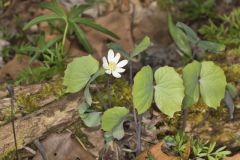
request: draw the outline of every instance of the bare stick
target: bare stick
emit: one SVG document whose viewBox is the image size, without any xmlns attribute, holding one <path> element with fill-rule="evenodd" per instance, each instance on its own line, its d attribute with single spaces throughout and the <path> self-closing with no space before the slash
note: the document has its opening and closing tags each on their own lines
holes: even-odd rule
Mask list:
<svg viewBox="0 0 240 160">
<path fill-rule="evenodd" d="M 11 121 L 12 127 L 14 138 L 15 147 L 16 151 L 16 156 L 17 160 L 20 160 L 18 153 L 17 141 L 16 136 L 15 125 L 14 120 L 15 120 L 14 105 L 14 90 L 12 86 L 13 85 L 8 85 L 7 88 L 9 94 L 11 98 Z"/>
</svg>

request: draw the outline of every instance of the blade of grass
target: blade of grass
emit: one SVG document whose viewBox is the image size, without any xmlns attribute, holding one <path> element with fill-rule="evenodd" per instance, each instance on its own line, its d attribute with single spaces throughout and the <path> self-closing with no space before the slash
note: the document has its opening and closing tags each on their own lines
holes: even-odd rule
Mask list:
<svg viewBox="0 0 240 160">
<path fill-rule="evenodd" d="M 80 27 L 75 23 L 71 23 L 71 24 L 76 35 L 78 40 L 79 40 L 79 41 L 83 46 L 86 50 L 88 52 L 91 54 L 93 53 L 92 47 L 91 46 L 87 39 L 85 34 L 81 28 L 80 30 Z"/>
<path fill-rule="evenodd" d="M 76 23 L 78 23 L 83 24 L 92 28 L 103 33 L 108 35 L 117 39 L 119 39 L 119 36 L 107 29 L 96 23 L 92 20 L 85 18 L 78 18 L 73 21 Z"/>
</svg>

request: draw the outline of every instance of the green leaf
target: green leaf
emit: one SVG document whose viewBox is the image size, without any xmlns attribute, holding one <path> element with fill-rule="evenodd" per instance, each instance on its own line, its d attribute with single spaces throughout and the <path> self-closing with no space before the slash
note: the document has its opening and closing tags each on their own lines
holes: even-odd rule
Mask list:
<svg viewBox="0 0 240 160">
<path fill-rule="evenodd" d="M 102 117 L 102 129 L 105 131 L 110 131 L 121 123 L 127 115 L 128 115 L 129 111 L 127 108 L 123 107 L 114 107 L 110 109 L 109 109 L 106 111 L 104 113 Z"/>
<path fill-rule="evenodd" d="M 226 89 L 224 100 L 229 110 L 230 118 L 231 119 L 235 118 L 234 117 L 234 114 L 233 116 L 235 108 L 235 107 L 233 99 L 229 91 L 227 90 Z"/>
<path fill-rule="evenodd" d="M 83 88 L 84 88 L 87 83 L 90 79 L 93 74 L 96 73 L 99 67 L 99 62 L 94 58 L 90 55 L 88 56 L 84 56 L 79 58 L 75 58 L 70 64 L 69 63 L 65 72 L 64 81 L 63 83 L 66 87 L 67 85 L 67 92 L 74 93 L 79 91 Z"/>
<path fill-rule="evenodd" d="M 34 52 L 40 52 L 41 50 L 35 47 L 28 45 L 23 45 L 25 46 L 21 46 L 21 47 L 16 49 L 16 51 L 21 53 Z"/>
<path fill-rule="evenodd" d="M 74 22 L 77 23 L 83 24 L 92 28 L 98 31 L 108 35 L 117 39 L 119 39 L 119 36 L 105 28 L 98 24 L 93 21 L 93 20 L 85 18 L 77 18 L 79 19 L 75 19 Z"/>
<path fill-rule="evenodd" d="M 210 153 L 212 153 L 216 145 L 216 142 L 215 141 L 211 143 L 210 144 L 207 152 Z"/>
<path fill-rule="evenodd" d="M 181 22 L 178 22 L 177 25 L 177 27 L 181 28 L 186 34 L 191 43 L 196 44 L 200 39 L 197 35 L 190 27 L 185 24 Z"/>
<path fill-rule="evenodd" d="M 225 50 L 226 46 L 223 44 L 213 42 L 207 41 L 199 41 L 197 45 L 201 48 L 207 51 L 217 53 L 217 52 L 221 52 Z"/>
<path fill-rule="evenodd" d="M 54 45 L 55 44 L 62 39 L 62 36 L 59 36 L 47 42 L 46 46 L 45 46 L 44 50 L 48 49 Z"/>
<path fill-rule="evenodd" d="M 23 30 L 25 30 L 29 28 L 34 25 L 44 21 L 51 21 L 49 20 L 53 21 L 52 20 L 60 19 L 62 18 L 56 15 L 42 15 L 44 16 L 40 16 L 33 19 L 24 26 Z"/>
<path fill-rule="evenodd" d="M 101 112 L 93 112 L 89 113 L 85 113 L 84 115 L 84 118 L 82 118 L 83 121 L 86 126 L 91 127 L 96 127 L 100 125 L 101 119 Z"/>
<path fill-rule="evenodd" d="M 171 117 L 173 117 L 174 113 L 181 110 L 181 107 L 182 101 L 184 97 L 184 90 L 183 81 L 177 72 L 171 67 L 165 66 L 167 67 L 162 67 L 157 70 L 154 75 L 156 83 L 155 90 L 155 101 L 159 109 L 165 114 Z"/>
<path fill-rule="evenodd" d="M 136 56 L 145 50 L 150 46 L 151 42 L 149 37 L 147 36 L 145 37 L 144 38 L 135 48 L 131 55 L 131 59 L 132 58 Z"/>
<path fill-rule="evenodd" d="M 75 20 L 73 19 L 80 17 L 78 16 L 82 16 L 79 14 L 81 14 L 86 10 L 92 6 L 88 4 L 80 4 L 82 5 L 73 6 L 69 12 L 68 15 L 68 19 L 71 20 Z"/>
<path fill-rule="evenodd" d="M 124 131 L 123 124 L 124 121 L 121 122 L 121 123 L 112 130 L 112 136 L 117 139 L 119 140 L 123 138 L 125 133 Z"/>
<path fill-rule="evenodd" d="M 130 54 L 120 45 L 116 43 L 108 43 L 107 46 L 108 49 L 112 49 L 115 51 L 113 52 L 118 52 L 119 53 L 125 58 L 129 60 L 130 58 Z"/>
<path fill-rule="evenodd" d="M 147 152 L 147 160 L 156 160 L 151 152 Z"/>
<path fill-rule="evenodd" d="M 206 61 L 202 62 L 202 66 L 200 76 L 200 92 L 204 102 L 210 107 L 215 109 L 219 106 L 221 101 L 224 97 L 226 85 L 226 78 L 223 71 L 220 67 L 216 65 L 212 62 L 204 62 Z"/>
<path fill-rule="evenodd" d="M 138 72 L 134 78 L 133 91 L 132 90 L 133 99 L 133 103 L 138 112 L 138 114 L 141 114 L 147 111 L 151 106 L 153 98 L 153 72 L 151 67 L 149 66 L 145 66 Z"/>
<path fill-rule="evenodd" d="M 100 68 L 91 78 L 87 84 L 84 91 L 84 94 L 86 101 L 88 104 L 89 105 L 91 106 L 92 102 L 92 97 L 90 91 L 90 84 L 98 77 L 104 74 L 105 72 L 106 71 L 102 68 Z"/>
<path fill-rule="evenodd" d="M 113 138 L 112 131 L 108 131 L 110 132 L 104 132 L 104 139 L 106 143 L 107 145 L 108 143 L 113 141 Z"/>
<path fill-rule="evenodd" d="M 89 107 L 90 107 L 85 101 L 80 104 L 78 112 L 79 112 L 80 116 L 80 117 L 83 121 L 86 126 L 91 127 L 96 127 L 100 125 L 101 117 L 101 112 L 87 112 L 89 111 Z"/>
<path fill-rule="evenodd" d="M 208 160 L 217 160 L 215 158 L 210 155 L 208 155 Z"/>
<path fill-rule="evenodd" d="M 82 102 L 79 106 L 79 110 L 78 111 L 81 116 L 83 114 L 88 110 L 89 106 L 86 102 Z"/>
<path fill-rule="evenodd" d="M 237 94 L 237 89 L 233 84 L 229 83 L 227 85 L 227 89 L 229 92 L 232 98 L 235 98 L 236 97 L 238 93 Z"/>
<path fill-rule="evenodd" d="M 185 96 L 183 102 L 183 107 L 186 108 L 190 107 L 194 104 L 198 102 L 200 94 L 199 79 L 201 68 L 201 63 L 195 61 L 185 66 L 183 70 L 183 79 L 185 90 Z"/>
<path fill-rule="evenodd" d="M 58 3 L 56 0 L 51 1 L 53 2 L 42 2 L 40 5 L 40 7 L 45 8 L 51 11 L 57 15 L 61 17 L 66 19 L 66 16 L 64 10 Z"/>
<path fill-rule="evenodd" d="M 173 39 L 176 44 L 176 45 L 184 55 L 190 58 L 192 58 L 192 52 L 190 44 L 188 39 L 185 33 L 179 28 L 174 25 L 172 19 L 171 15 L 168 16 L 168 21 L 169 31 Z"/>
<path fill-rule="evenodd" d="M 93 53 L 93 50 L 88 40 L 87 39 L 86 35 L 85 34 L 81 28 L 80 30 L 80 27 L 75 23 L 71 23 L 71 27 L 72 26 L 75 33 L 77 37 L 77 38 L 79 41 L 83 46 L 86 50 L 88 52 L 91 54 Z"/>
<path fill-rule="evenodd" d="M 210 107 L 215 108 L 220 105 L 221 100 L 224 98 L 226 83 L 226 78 L 222 69 L 214 64 L 213 62 L 204 62 L 200 63 L 196 61 L 194 61 L 186 66 L 183 70 L 183 75 L 185 90 L 185 96 L 183 104 L 184 107 L 187 108 L 198 102 L 199 96 L 199 90 L 204 102 Z"/>
</svg>

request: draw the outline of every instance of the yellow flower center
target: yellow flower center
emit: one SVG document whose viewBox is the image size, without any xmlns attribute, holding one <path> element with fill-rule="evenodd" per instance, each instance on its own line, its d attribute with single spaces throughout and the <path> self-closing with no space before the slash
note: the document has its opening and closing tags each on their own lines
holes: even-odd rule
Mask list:
<svg viewBox="0 0 240 160">
<path fill-rule="evenodd" d="M 109 62 L 109 66 L 108 64 L 109 70 L 114 71 L 116 68 L 117 64 L 113 62 Z"/>
</svg>

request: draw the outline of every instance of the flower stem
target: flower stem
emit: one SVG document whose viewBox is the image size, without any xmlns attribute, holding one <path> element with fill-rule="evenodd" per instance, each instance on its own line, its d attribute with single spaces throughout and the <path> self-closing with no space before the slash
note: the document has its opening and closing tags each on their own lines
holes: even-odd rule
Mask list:
<svg viewBox="0 0 240 160">
<path fill-rule="evenodd" d="M 15 147 L 16 151 L 16 159 L 19 160 L 20 160 L 18 153 L 17 141 L 16 134 L 14 119 L 15 119 L 14 106 L 14 90 L 12 86 L 10 85 L 8 85 L 7 89 L 11 98 L 11 119 L 13 132 L 14 138 Z"/>
<path fill-rule="evenodd" d="M 183 132 L 185 132 L 187 125 L 188 112 L 188 108 L 185 108 L 183 111 L 183 115 L 184 113 L 183 118 L 183 129 L 182 127 Z"/>
<path fill-rule="evenodd" d="M 107 88 L 108 102 L 108 108 L 111 108 L 111 101 L 110 88 L 110 76 L 108 76 L 107 83 Z"/>
<path fill-rule="evenodd" d="M 133 113 L 135 125 L 136 137 L 136 154 L 138 155 L 141 151 L 141 116 L 138 116 L 136 111 L 133 105 Z M 132 61 L 130 61 L 129 66 L 130 73 L 129 74 L 129 78 L 131 90 L 132 93 L 133 81 L 133 76 Z"/>
<path fill-rule="evenodd" d="M 99 90 L 98 85 L 99 84 L 95 83 L 97 91 L 100 96 L 100 101 L 103 106 L 103 107 L 106 112 L 107 108 L 107 105 L 104 101 L 103 96 L 101 91 Z"/>
</svg>

